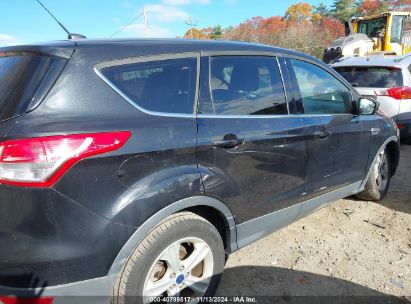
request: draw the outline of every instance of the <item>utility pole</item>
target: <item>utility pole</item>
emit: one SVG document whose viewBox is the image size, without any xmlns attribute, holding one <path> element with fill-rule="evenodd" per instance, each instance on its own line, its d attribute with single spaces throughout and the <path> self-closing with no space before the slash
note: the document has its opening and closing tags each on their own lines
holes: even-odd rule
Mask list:
<svg viewBox="0 0 411 304">
<path fill-rule="evenodd" d="M 140 13 L 137 17 L 133 18 L 129 23 L 122 27 L 111 35 L 110 37 L 113 37 L 127 28 L 135 23 L 138 19 L 144 15 L 145 19 L 146 36 L 148 37 L 148 18 L 146 21 L 145 11 L 144 9 L 144 11 Z"/>
<path fill-rule="evenodd" d="M 145 30 L 146 38 L 149 38 L 149 24 L 148 17 L 146 9 L 146 8 L 145 6 L 143 12 L 144 16 L 144 20 Z"/>
<path fill-rule="evenodd" d="M 194 38 L 193 35 L 193 29 L 196 25 L 197 27 L 198 20 L 196 20 L 194 21 L 192 17 L 190 17 L 186 19 L 185 22 L 189 27 L 190 25 L 190 35 L 192 39 Z"/>
</svg>

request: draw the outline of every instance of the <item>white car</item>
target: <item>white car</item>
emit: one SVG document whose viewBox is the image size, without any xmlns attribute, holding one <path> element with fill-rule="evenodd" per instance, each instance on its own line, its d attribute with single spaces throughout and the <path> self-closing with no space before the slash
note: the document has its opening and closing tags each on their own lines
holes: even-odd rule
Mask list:
<svg viewBox="0 0 411 304">
<path fill-rule="evenodd" d="M 411 55 L 401 56 L 384 56 L 376 55 L 365 57 L 354 57 L 344 58 L 333 64 L 332 67 L 354 86 L 359 93 L 366 97 L 376 99 L 380 104 L 380 110 L 394 119 L 401 131 L 401 140 L 406 141 L 411 141 Z"/>
</svg>

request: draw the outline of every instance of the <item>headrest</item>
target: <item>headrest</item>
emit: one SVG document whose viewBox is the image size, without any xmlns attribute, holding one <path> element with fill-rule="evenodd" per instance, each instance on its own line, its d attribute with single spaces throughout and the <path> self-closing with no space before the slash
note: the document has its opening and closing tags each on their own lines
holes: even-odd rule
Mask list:
<svg viewBox="0 0 411 304">
<path fill-rule="evenodd" d="M 229 91 L 244 91 L 249 92 L 256 91 L 259 87 L 259 71 L 257 66 L 253 64 L 245 63 L 247 64 L 241 63 L 234 67 L 231 75 L 231 79 L 229 87 Z"/>
</svg>

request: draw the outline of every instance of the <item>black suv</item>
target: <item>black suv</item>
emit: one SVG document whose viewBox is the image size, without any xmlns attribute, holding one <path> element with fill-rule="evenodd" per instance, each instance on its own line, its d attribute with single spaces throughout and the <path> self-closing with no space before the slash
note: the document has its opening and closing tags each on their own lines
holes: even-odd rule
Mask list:
<svg viewBox="0 0 411 304">
<path fill-rule="evenodd" d="M 228 254 L 314 211 L 326 203 L 352 195 L 379 201 L 386 193 L 399 160 L 398 130 L 392 120 L 377 113 L 378 104 L 362 98 L 341 76 L 313 57 L 284 49 L 240 43 L 182 40 L 94 40 L 82 39 L 0 49 L 0 285 L 4 303 L 11 297 L 40 296 L 57 304 L 62 295 L 101 295 L 100 302 L 129 303 L 157 301 L 156 296 L 179 296 L 185 298 L 213 294 L 217 287 Z"/>
</svg>

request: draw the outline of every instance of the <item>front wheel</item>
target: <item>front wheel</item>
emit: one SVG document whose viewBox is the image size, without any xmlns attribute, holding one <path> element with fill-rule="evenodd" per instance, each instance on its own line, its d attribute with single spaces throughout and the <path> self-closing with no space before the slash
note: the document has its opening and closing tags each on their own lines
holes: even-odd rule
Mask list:
<svg viewBox="0 0 411 304">
<path fill-rule="evenodd" d="M 113 300 L 114 304 L 148 303 L 160 297 L 189 297 L 210 296 L 214 294 L 218 286 L 225 261 L 224 246 L 220 235 L 216 228 L 205 219 L 190 212 L 184 212 L 171 216 L 158 225 L 138 246 L 126 263 L 116 285 Z"/>
<path fill-rule="evenodd" d="M 373 201 L 378 201 L 383 199 L 387 193 L 389 188 L 391 177 L 391 162 L 386 148 L 384 151 L 380 152 L 377 158 L 375 163 L 371 169 L 371 172 L 367 181 L 364 191 L 356 195 L 361 199 Z"/>
</svg>

